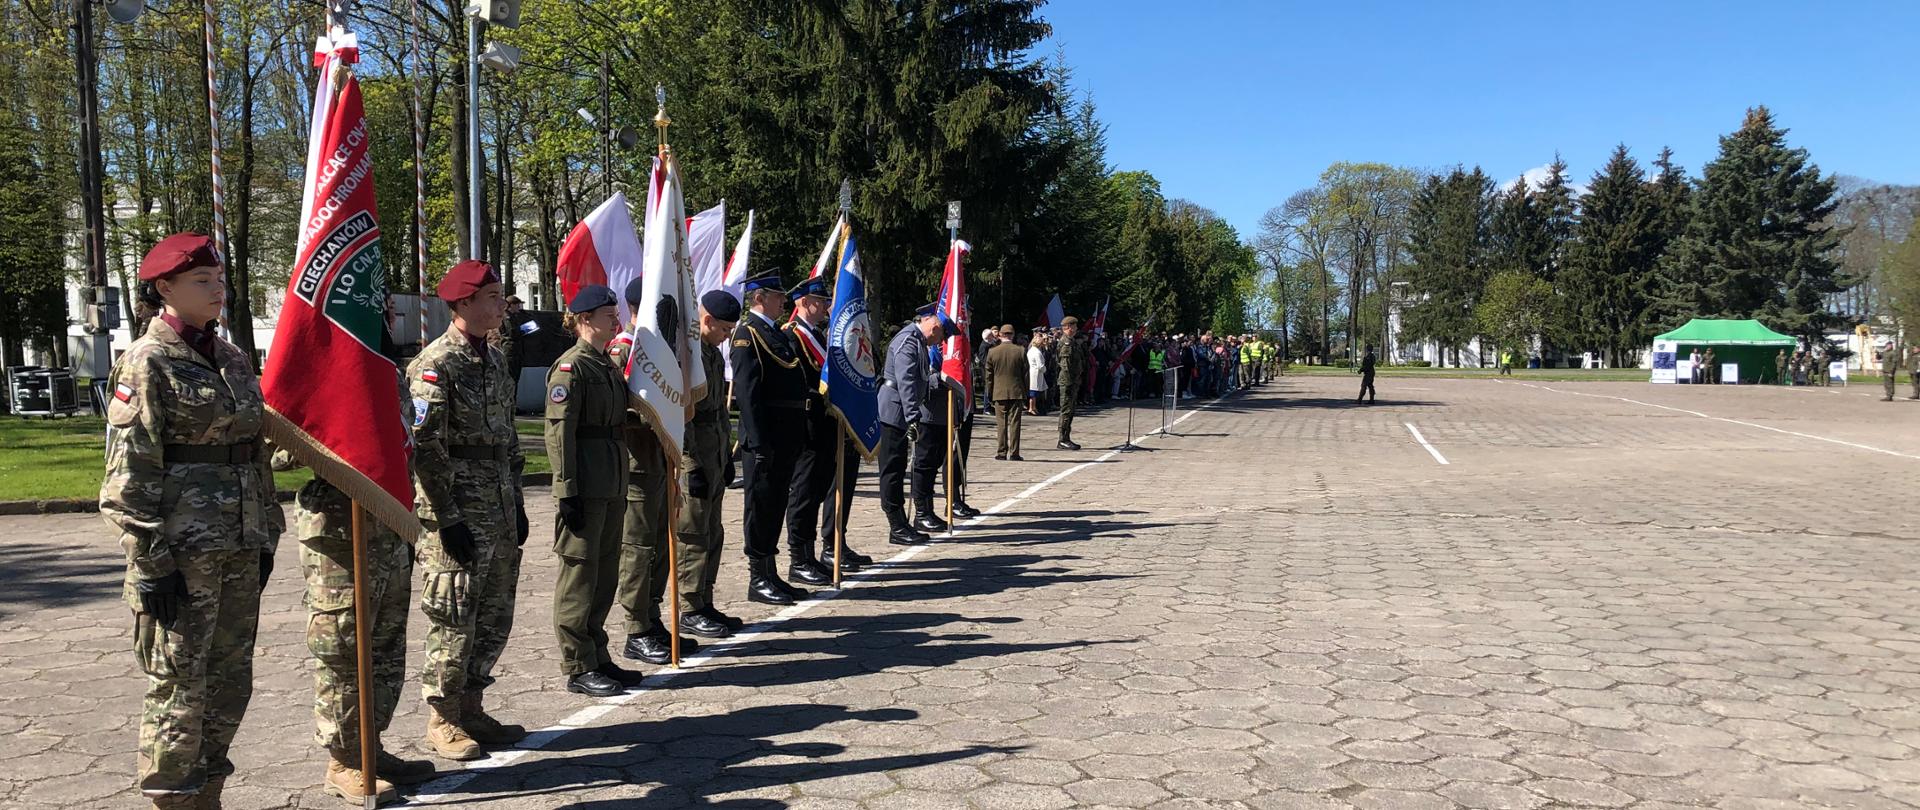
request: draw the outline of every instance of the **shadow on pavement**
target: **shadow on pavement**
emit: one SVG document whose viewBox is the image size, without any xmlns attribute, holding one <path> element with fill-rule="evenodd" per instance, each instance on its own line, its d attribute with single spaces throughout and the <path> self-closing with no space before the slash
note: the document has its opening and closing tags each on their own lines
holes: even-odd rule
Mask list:
<svg viewBox="0 0 1920 810">
<path fill-rule="evenodd" d="M 87 603 L 111 597 L 121 591 L 125 567 L 123 562 L 95 558 L 75 559 L 70 548 L 38 543 L 0 546 L 0 618 L 25 609 L 40 611 Z"/>
<path fill-rule="evenodd" d="M 618 785 L 654 785 L 644 796 L 577 802 L 558 806 L 584 809 L 692 807 L 786 808 L 786 801 L 749 798 L 712 801 L 717 794 L 777 787 L 853 775 L 901 770 L 998 753 L 1016 753 L 1019 746 L 971 745 L 947 751 L 840 761 L 817 761 L 843 753 L 846 746 L 828 742 L 782 744 L 773 739 L 812 731 L 831 724 L 900 722 L 919 718 L 918 712 L 896 708 L 859 711 L 831 704 L 787 704 L 755 707 L 720 715 L 673 717 L 572 731 L 543 752 L 560 755 L 526 759 L 498 768 L 455 788 L 452 795 L 470 796 L 469 801 L 488 801 L 606 788 Z M 441 804 L 457 805 L 465 802 L 457 799 Z"/>
</svg>

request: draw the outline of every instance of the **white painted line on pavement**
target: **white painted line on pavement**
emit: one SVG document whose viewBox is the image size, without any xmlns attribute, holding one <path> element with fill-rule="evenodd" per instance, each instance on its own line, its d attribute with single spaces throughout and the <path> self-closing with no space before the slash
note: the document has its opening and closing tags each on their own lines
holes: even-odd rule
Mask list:
<svg viewBox="0 0 1920 810">
<path fill-rule="evenodd" d="M 571 714 L 551 726 L 533 732 L 515 748 L 490 752 L 486 758 L 468 763 L 461 769 L 423 785 L 418 793 L 408 798 L 409 803 L 430 804 L 454 799 L 449 793 L 490 770 L 504 767 L 548 746 L 571 732 L 587 726 L 698 665 L 711 660 L 728 651 L 754 641 L 782 623 L 838 596 L 840 592 L 880 571 L 904 563 L 925 551 L 929 545 L 912 546 L 873 567 L 842 576 L 842 588 L 814 590 L 812 598 L 785 608 L 763 620 L 751 624 L 727 639 L 703 645 L 698 653 L 682 658 L 680 669 L 662 669 L 649 676 L 646 682 L 617 696 L 602 699 Z M 956 524 L 969 527 L 1007 509 L 1078 472 L 1111 460 L 1122 452 L 1110 449 L 1094 460 L 1070 467 L 985 510 L 981 516 Z M 1174 427 L 1225 398 L 1221 396 L 1195 406 L 1173 422 Z M 1136 445 L 1153 436 L 1135 437 Z"/>
<path fill-rule="evenodd" d="M 1425 448 L 1440 465 L 1449 465 L 1450 463 L 1422 434 L 1411 422 L 1403 422 L 1404 426 L 1409 430 L 1421 446 Z"/>
<path fill-rule="evenodd" d="M 1848 441 L 1790 430 L 1731 418 L 1715 416 L 1692 410 L 1646 402 L 1618 396 L 1596 394 L 1558 389 L 1547 386 L 1527 383 L 1517 383 L 1522 385 L 1552 392 L 1587 397 L 1609 399 L 1686 414 L 1701 418 L 1754 428 L 1807 439 L 1825 442 L 1912 460 L 1920 460 L 1920 456 Z"/>
</svg>

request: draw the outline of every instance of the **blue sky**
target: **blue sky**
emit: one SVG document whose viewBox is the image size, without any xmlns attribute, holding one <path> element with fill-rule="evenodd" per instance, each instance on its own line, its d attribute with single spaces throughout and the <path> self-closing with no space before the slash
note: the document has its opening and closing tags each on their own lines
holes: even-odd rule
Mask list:
<svg viewBox="0 0 1920 810">
<path fill-rule="evenodd" d="M 1476 163 L 1503 181 L 1548 163 L 1558 150 L 1576 181 L 1584 183 L 1620 142 L 1645 164 L 1666 144 L 1691 175 L 1717 152 L 1717 137 L 1738 127 L 1745 107 L 1765 103 L 1823 171 L 1899 183 L 1920 183 L 1920 2 L 1641 2 L 1637 0 L 1372 2 L 1055 0 L 1041 11 L 1055 32 L 1043 49 L 1060 48 L 1109 129 L 1109 159 L 1118 169 L 1149 169 L 1167 193 L 1213 208 L 1250 239 L 1260 216 L 1336 161 L 1376 161 L 1427 168 Z"/>
</svg>

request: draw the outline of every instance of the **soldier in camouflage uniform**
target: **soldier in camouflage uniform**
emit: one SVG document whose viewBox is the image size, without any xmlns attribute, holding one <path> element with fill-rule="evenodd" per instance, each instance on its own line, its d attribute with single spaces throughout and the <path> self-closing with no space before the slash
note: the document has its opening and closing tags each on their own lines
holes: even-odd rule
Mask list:
<svg viewBox="0 0 1920 810">
<path fill-rule="evenodd" d="M 1907 358 L 1907 366 L 1911 391 L 1908 399 L 1920 400 L 1920 346 L 1909 347 Z"/>
<path fill-rule="evenodd" d="M 358 805 L 364 797 L 360 768 L 359 707 L 352 539 L 352 498 L 325 480 L 315 476 L 296 495 L 295 529 L 306 586 L 307 643 L 314 660 L 316 741 L 331 755 L 322 786 L 329 792 Z M 371 518 L 363 518 L 368 556 L 367 594 L 373 688 L 374 729 L 382 733 L 388 728 L 405 678 L 406 633 L 413 566 L 413 538 L 404 538 Z M 390 783 L 415 784 L 431 778 L 435 769 L 427 760 L 405 760 L 380 749 L 378 757 L 376 791 L 380 804 L 397 798 Z M 272 457 L 275 471 L 301 467 L 288 451 L 278 449 Z M 402 382 L 402 417 L 411 426 L 414 414 Z"/>
<path fill-rule="evenodd" d="M 492 267 L 482 262 L 466 261 L 447 272 L 437 292 L 452 308 L 453 324 L 409 364 L 408 378 L 414 406 L 416 511 L 427 531 L 416 552 L 423 579 L 422 610 L 429 622 L 421 687 L 429 708 L 426 742 L 436 754 L 455 761 L 484 757 L 481 745 L 509 745 L 525 737 L 524 728 L 502 724 L 484 711 L 482 696 L 511 631 L 521 551 L 528 532 L 521 487 L 524 460 L 514 426 L 515 388 L 501 353 L 484 339 L 505 318 L 502 285 Z"/>
<path fill-rule="evenodd" d="M 620 329 L 614 294 L 602 285 L 584 285 L 573 295 L 563 324 L 578 340 L 551 365 L 545 381 L 548 392 L 544 438 L 553 473 L 552 491 L 557 501 L 554 550 L 561 563 L 554 595 L 554 618 L 567 690 L 598 697 L 612 696 L 641 682 L 640 674 L 617 667 L 609 656 L 605 623 L 614 601 L 618 581 L 622 529 L 627 505 L 626 448 L 622 430 L 626 419 L 628 398 L 624 377 L 604 348 Z"/>
<path fill-rule="evenodd" d="M 1880 361 L 1882 373 L 1884 393 L 1883 401 L 1890 401 L 1894 400 L 1897 384 L 1897 379 L 1902 363 L 1902 353 L 1897 343 L 1890 346 L 1880 354 Z"/>
<path fill-rule="evenodd" d="M 1058 372 L 1059 406 L 1058 439 L 1057 448 L 1078 451 L 1081 447 L 1072 440 L 1072 423 L 1088 369 L 1089 350 L 1079 335 L 1078 318 L 1069 316 L 1062 321 L 1062 335 L 1058 347 Z"/>
<path fill-rule="evenodd" d="M 135 613 L 134 650 L 148 681 L 139 734 L 137 786 L 157 809 L 218 808 L 224 780 L 235 770 L 228 753 L 250 698 L 260 592 L 272 568 L 275 544 L 285 525 L 261 435 L 265 405 L 248 356 L 213 332 L 225 302 L 225 277 L 211 239 L 197 234 L 177 234 L 159 242 L 143 260 L 138 275 L 142 308 L 160 312 L 111 370 L 105 469 L 100 495 L 101 515 L 119 531 L 128 560 L 124 598 Z"/>
<path fill-rule="evenodd" d="M 678 577 L 681 628 L 689 634 L 710 637 L 726 637 L 740 628 L 741 622 L 716 610 L 713 604 L 713 590 L 720 561 L 720 545 L 724 535 L 722 500 L 735 471 L 731 455 L 732 441 L 725 385 L 710 384 L 687 426 L 681 467 L 686 477 L 676 524 L 677 549 L 681 562 Z M 742 313 L 739 300 L 724 290 L 712 290 L 701 296 L 700 353 L 708 381 L 724 380 L 725 361 L 718 347 L 728 342 Z"/>
</svg>

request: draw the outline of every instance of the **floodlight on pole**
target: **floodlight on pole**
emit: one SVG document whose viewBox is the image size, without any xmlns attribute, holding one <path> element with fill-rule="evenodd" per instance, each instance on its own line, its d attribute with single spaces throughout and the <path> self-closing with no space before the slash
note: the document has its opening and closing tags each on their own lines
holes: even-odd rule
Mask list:
<svg viewBox="0 0 1920 810">
<path fill-rule="evenodd" d="M 502 74 L 511 74 L 519 69 L 523 53 L 518 47 L 497 41 L 488 41 L 485 50 L 478 56 L 480 63 Z"/>
</svg>

